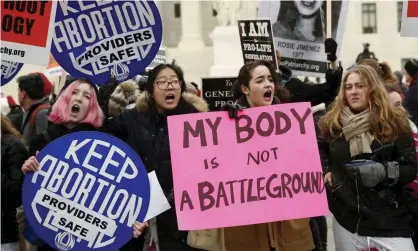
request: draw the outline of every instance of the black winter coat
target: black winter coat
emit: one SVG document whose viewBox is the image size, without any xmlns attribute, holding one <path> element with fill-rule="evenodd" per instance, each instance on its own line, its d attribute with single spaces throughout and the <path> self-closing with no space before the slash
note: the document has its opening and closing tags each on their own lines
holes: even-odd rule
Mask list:
<svg viewBox="0 0 418 251">
<path fill-rule="evenodd" d="M 155 106 L 149 96 L 148 92 L 145 91 L 138 97 L 135 109 L 126 110 L 119 116 L 108 120 L 106 126 L 108 131 L 129 144 L 141 158 L 148 171 L 155 171 L 160 184 L 172 208 L 157 217 L 157 224 L 159 243 L 161 251 L 174 251 L 197 250 L 187 246 L 187 231 L 179 231 L 178 228 L 173 195 L 173 182 L 168 133 L 167 120 L 167 116 L 174 115 L 195 113 L 208 111 L 208 105 L 204 100 L 195 95 L 187 93 L 183 94 L 176 109 L 168 114 L 161 114 L 156 111 Z M 142 250 L 143 240 L 138 240 L 135 245 L 131 250 Z"/>
<path fill-rule="evenodd" d="M 338 93 L 341 84 L 343 72 L 343 70 L 340 66 L 340 68 L 336 70 L 329 69 L 326 73 L 326 82 L 322 84 L 313 84 L 305 83 L 297 78 L 291 78 L 291 70 L 287 70 L 285 75 L 281 76 L 288 79 L 284 87 L 289 90 L 290 94 L 290 102 L 311 102 L 311 106 L 315 106 L 321 103 L 325 103 L 327 105 L 333 102 Z"/>
<path fill-rule="evenodd" d="M 84 123 L 76 125 L 73 129 L 69 129 L 63 125 L 51 124 L 46 131 L 46 137 L 44 133 L 40 134 L 30 141 L 29 148 L 29 156 L 35 156 L 36 152 L 36 151 L 40 151 L 45 147 L 51 142 L 58 138 L 71 133 L 82 131 L 96 131 L 96 129 L 92 126 L 88 124 L 82 124 Z"/>
<path fill-rule="evenodd" d="M 58 138 L 71 133 L 82 131 L 95 131 L 96 129 L 92 126 L 88 124 L 79 124 L 73 128 L 69 129 L 62 125 L 51 124 L 45 132 L 38 135 L 30 141 L 29 146 L 29 156 L 35 156 L 36 151 L 41 151 L 45 147 L 51 142 Z M 54 251 L 56 250 L 46 244 L 38 247 L 36 251 Z"/>
<path fill-rule="evenodd" d="M 16 208 L 22 205 L 22 190 L 23 178 L 24 176 L 21 170 L 22 165 L 28 159 L 28 153 L 22 141 L 18 138 L 10 134 L 3 134 L 1 137 L 1 201 L 1 243 L 9 243 L 18 241 L 18 226 L 16 216 Z"/>
<path fill-rule="evenodd" d="M 380 183 L 376 188 L 368 188 L 363 185 L 360 179 L 353 176 L 353 174 L 345 169 L 344 165 L 354 159 L 372 159 L 372 156 L 376 156 L 376 150 L 383 146 L 378 140 L 374 140 L 371 145 L 372 154 L 362 154 L 351 158 L 351 156 L 348 143 L 343 135 L 339 138 L 328 141 L 321 139 L 318 140 L 321 159 L 324 174 L 328 172 L 332 172 L 333 187 L 327 186 L 327 192 L 329 208 L 340 225 L 352 233 L 357 233 L 361 236 L 384 237 L 411 237 L 411 218 L 408 212 L 408 196 L 405 190 L 405 186 L 414 180 L 417 175 L 417 165 L 414 141 L 411 133 L 407 135 L 401 135 L 393 142 L 393 146 L 388 148 L 385 157 L 382 161 L 397 161 L 399 164 L 399 179 L 397 184 L 389 187 Z"/>
<path fill-rule="evenodd" d="M 416 83 L 412 83 L 409 88 L 403 101 L 405 109 L 408 111 L 411 116 L 411 120 L 417 125 L 418 125 L 418 79 L 416 80 L 417 82 Z"/>
</svg>

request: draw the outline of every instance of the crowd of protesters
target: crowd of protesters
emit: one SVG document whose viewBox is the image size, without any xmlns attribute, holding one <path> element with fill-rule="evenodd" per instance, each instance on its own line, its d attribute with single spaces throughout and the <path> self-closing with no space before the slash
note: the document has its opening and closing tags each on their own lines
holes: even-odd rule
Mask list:
<svg viewBox="0 0 418 251">
<path fill-rule="evenodd" d="M 376 59 L 359 59 L 357 63 L 344 71 L 336 62 L 337 45 L 333 39 L 326 39 L 325 44 L 330 65 L 337 65 L 327 70 L 325 83 L 319 84 L 306 83 L 293 76 L 291 70 L 281 65 L 277 73 L 275 67 L 267 61 L 257 61 L 248 63 L 241 68 L 232 90 L 236 103 L 225 107 L 231 119 L 236 119 L 241 109 L 295 102 L 310 102 L 315 117 L 319 149 L 327 191 L 328 203 L 333 216 L 333 230 L 337 251 L 372 250 L 411 251 L 418 247 L 418 207 L 415 199 L 418 193 L 413 184 L 417 176 L 417 161 L 413 133 L 417 133 L 418 113 L 418 59 L 411 59 L 404 66 L 402 77 L 394 73 L 389 65 Z M 178 230 L 173 192 L 173 184 L 167 123 L 167 116 L 204 112 L 208 112 L 208 104 L 200 96 L 198 85 L 186 81 L 183 71 L 176 64 L 162 64 L 134 79 L 118 84 L 113 80 L 108 84 L 99 88 L 93 83 L 85 79 L 69 77 L 57 96 L 52 98 L 51 92 L 53 85 L 43 73 L 31 73 L 17 79 L 18 103 L 9 96 L 1 96 L 1 115 L 2 227 L 1 248 L 7 250 L 55 250 L 40 240 L 32 243 L 24 234 L 27 227 L 21 200 L 22 185 L 24 174 L 39 170 L 37 153 L 52 141 L 69 133 L 83 131 L 99 131 L 111 134 L 124 141 L 139 155 L 148 171 L 154 171 L 172 208 L 146 223 L 136 222 L 133 227 L 134 239 L 119 250 L 146 250 L 152 227 L 157 229 L 158 251 L 183 251 L 202 250 L 187 244 L 188 232 Z M 254 225 L 224 228 L 222 232 L 222 249 L 228 251 L 327 251 L 327 224 L 324 215 L 308 219 L 298 219 Z"/>
</svg>

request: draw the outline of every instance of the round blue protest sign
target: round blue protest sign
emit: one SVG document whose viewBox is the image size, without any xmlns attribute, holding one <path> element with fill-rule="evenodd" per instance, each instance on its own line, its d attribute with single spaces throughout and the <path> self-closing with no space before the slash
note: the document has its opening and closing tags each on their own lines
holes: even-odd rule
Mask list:
<svg viewBox="0 0 418 251">
<path fill-rule="evenodd" d="M 19 63 L 8 61 L 1 60 L 1 86 L 3 86 L 12 80 L 17 74 L 20 71 L 24 64 L 23 63 Z"/>
<path fill-rule="evenodd" d="M 118 82 L 133 78 L 138 74 L 144 71 L 157 54 L 162 40 L 162 21 L 157 7 L 154 1 L 144 1 L 140 0 L 128 1 L 114 1 L 59 1 L 55 21 L 55 32 L 51 49 L 52 54 L 59 64 L 72 76 L 87 78 L 96 84 L 107 84 L 113 75 Z"/>
<path fill-rule="evenodd" d="M 33 231 L 49 245 L 57 250 L 108 250 L 114 251 L 121 247 L 133 237 L 133 225 L 135 221 L 144 222 L 150 202 L 150 185 L 147 172 L 139 156 L 125 143 L 114 137 L 107 134 L 96 132 L 79 132 L 66 135 L 50 143 L 37 156 L 41 168 L 36 172 L 27 174 L 24 181 L 23 190 L 23 204 L 28 222 Z"/>
</svg>

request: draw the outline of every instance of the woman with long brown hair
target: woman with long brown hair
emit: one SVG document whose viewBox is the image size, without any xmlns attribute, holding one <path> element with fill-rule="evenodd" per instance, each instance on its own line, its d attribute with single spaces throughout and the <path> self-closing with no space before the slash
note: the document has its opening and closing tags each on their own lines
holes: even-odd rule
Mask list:
<svg viewBox="0 0 418 251">
<path fill-rule="evenodd" d="M 320 122 L 320 126 L 322 138 L 319 142 L 319 148 L 324 171 L 328 197 L 329 207 L 334 216 L 334 237 L 337 250 L 352 251 L 374 248 L 395 251 L 399 250 L 408 251 L 415 250 L 411 238 L 411 218 L 408 214 L 407 206 L 408 196 L 403 187 L 414 180 L 417 174 L 417 165 L 415 147 L 411 129 L 404 110 L 391 104 L 381 79 L 372 67 L 365 65 L 357 65 L 347 71 L 337 98 L 331 109 L 324 116 Z"/>
<path fill-rule="evenodd" d="M 364 59 L 359 61 L 357 64 L 360 65 L 367 65 L 373 68 L 381 79 L 384 84 L 387 85 L 396 87 L 398 93 L 401 93 L 401 91 L 398 78 L 397 77 L 392 71 L 392 70 L 388 63 L 384 62 L 379 63 L 377 60 L 371 59 Z"/>
<path fill-rule="evenodd" d="M 295 250 L 300 251 L 305 251 L 312 250 L 314 246 L 312 234 L 308 218 L 283 221 L 252 225 L 225 228 L 223 242 L 226 251 L 291 251 Z M 234 119 L 238 118 L 237 114 L 238 110 L 248 108 L 267 106 L 289 102 L 289 91 L 279 85 L 279 77 L 275 71 L 275 67 L 270 63 L 266 61 L 256 61 L 247 63 L 240 69 L 237 80 L 234 84 L 232 92 L 237 105 L 228 105 L 229 116 Z"/>
<path fill-rule="evenodd" d="M 22 192 L 23 174 L 20 169 L 22 165 L 28 157 L 28 153 L 23 143 L 22 138 L 18 131 L 13 127 L 10 121 L 3 113 L 1 116 L 1 188 L 2 192 L 1 201 L 1 250 L 19 251 L 18 242 L 19 237 L 18 230 L 18 226 L 16 216 L 16 208 L 22 205 Z"/>
</svg>

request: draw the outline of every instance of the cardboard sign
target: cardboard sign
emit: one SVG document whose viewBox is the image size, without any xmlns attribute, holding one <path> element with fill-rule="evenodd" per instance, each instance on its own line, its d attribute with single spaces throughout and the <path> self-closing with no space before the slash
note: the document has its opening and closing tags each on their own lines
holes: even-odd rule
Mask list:
<svg viewBox="0 0 418 251">
<path fill-rule="evenodd" d="M 1 86 L 3 86 L 12 80 L 17 74 L 20 71 L 24 64 L 23 63 L 19 63 L 1 60 Z"/>
<path fill-rule="evenodd" d="M 116 250 L 130 240 L 133 236 L 132 226 L 135 221 L 144 222 L 150 205 L 150 184 L 146 170 L 140 158 L 128 145 L 116 138 L 107 134 L 89 131 L 69 134 L 50 143 L 38 155 L 41 170 L 26 175 L 23 187 L 23 202 L 27 219 L 34 232 L 56 250 Z"/>
<path fill-rule="evenodd" d="M 265 60 L 271 63 L 278 69 L 274 45 L 273 40 L 273 35 L 270 20 L 239 20 L 238 23 L 241 45 L 242 50 L 243 54 L 244 62 L 245 63 L 251 62 L 257 60 Z"/>
<path fill-rule="evenodd" d="M 1 1 L 1 55 L 2 59 L 19 63 L 26 63 L 36 65 L 47 65 L 49 52 L 51 47 L 51 43 L 56 10 L 57 1 L 42 1 L 38 0 L 32 1 L 24 1 Z"/>
<path fill-rule="evenodd" d="M 238 79 L 235 77 L 231 77 L 227 78 L 223 77 L 217 78 L 202 78 L 202 88 L 203 98 L 209 105 L 210 111 L 220 111 L 222 107 L 228 103 L 233 104 L 234 102 L 232 94 L 232 89 L 233 83 Z"/>
<path fill-rule="evenodd" d="M 177 217 L 180 230 L 196 230 L 264 223 L 323 215 L 328 214 L 328 207 L 311 108 L 309 103 L 296 103 L 247 109 L 241 112 L 238 120 L 229 119 L 227 112 L 203 113 L 168 117 L 171 156 Z"/>
<path fill-rule="evenodd" d="M 55 32 L 51 52 L 61 67 L 72 76 L 86 78 L 97 84 L 107 84 L 113 75 L 119 83 L 126 80 L 144 71 L 158 53 L 162 38 L 162 21 L 157 7 L 154 1 L 137 0 L 133 1 L 60 1 L 58 5 L 55 24 Z"/>
<path fill-rule="evenodd" d="M 155 57 L 152 61 L 150 65 L 146 68 L 148 69 L 152 69 L 161 64 L 166 64 L 167 62 L 166 49 L 164 48 L 160 48 L 160 49 Z"/>
<path fill-rule="evenodd" d="M 55 77 L 62 76 L 63 72 L 64 74 L 65 72 L 55 59 L 51 53 L 50 54 L 49 61 L 44 72 L 44 73 L 50 77 Z"/>
<path fill-rule="evenodd" d="M 314 1 L 310 2 L 296 1 L 260 1 L 258 12 L 258 18 L 267 18 L 271 20 L 275 47 L 279 52 L 281 57 L 280 64 L 288 67 L 292 70 L 293 74 L 298 76 L 325 77 L 328 62 L 327 59 L 324 42 L 327 37 L 326 33 L 327 29 L 327 1 Z M 341 45 L 347 19 L 348 7 L 349 1 L 332 1 L 331 8 L 332 8 L 331 29 L 332 38 L 334 38 L 339 45 Z M 339 58 L 341 46 L 338 46 L 336 54 Z"/>
<path fill-rule="evenodd" d="M 402 21 L 401 22 L 401 32 L 400 30 L 401 37 L 418 37 L 418 1 L 414 0 L 410 0 L 406 1 L 403 1 Z"/>
</svg>

